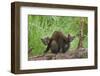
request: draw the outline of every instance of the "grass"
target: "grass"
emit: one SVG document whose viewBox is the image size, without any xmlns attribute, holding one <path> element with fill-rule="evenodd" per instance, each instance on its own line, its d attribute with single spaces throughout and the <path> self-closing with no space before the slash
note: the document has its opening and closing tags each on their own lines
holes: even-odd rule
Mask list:
<svg viewBox="0 0 100 76">
<path fill-rule="evenodd" d="M 32 54 L 35 55 L 39 55 L 43 54 L 44 50 L 45 50 L 46 46 L 42 43 L 41 38 L 48 37 L 46 36 L 51 37 L 52 33 L 55 31 L 59 31 L 63 32 L 67 37 L 68 32 L 69 33 L 74 36 L 79 33 L 80 21 L 80 17 L 63 16 L 50 16 L 34 15 L 28 15 L 28 48 L 33 48 L 32 50 Z M 84 47 L 86 48 L 88 47 L 87 38 L 88 40 L 87 33 L 87 22 L 88 22 L 86 17 L 82 17 L 85 19 L 84 25 L 85 25 L 84 35 L 86 35 L 83 42 Z M 75 49 L 77 47 L 78 41 L 79 40 L 78 37 L 72 41 L 71 46 L 70 48 Z"/>
</svg>

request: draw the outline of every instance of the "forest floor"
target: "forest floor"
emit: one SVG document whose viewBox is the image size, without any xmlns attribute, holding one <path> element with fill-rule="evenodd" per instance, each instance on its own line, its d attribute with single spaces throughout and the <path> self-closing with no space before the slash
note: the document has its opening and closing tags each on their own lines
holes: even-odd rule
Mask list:
<svg viewBox="0 0 100 76">
<path fill-rule="evenodd" d="M 76 49 L 74 50 L 72 49 L 63 54 L 61 53 L 56 54 L 48 53 L 44 55 L 34 56 L 32 56 L 32 55 L 28 57 L 29 62 L 30 61 L 37 60 L 51 60 L 64 59 L 73 59 L 86 58 L 88 57 L 88 49 L 86 48 L 78 48 L 80 49 Z"/>
</svg>

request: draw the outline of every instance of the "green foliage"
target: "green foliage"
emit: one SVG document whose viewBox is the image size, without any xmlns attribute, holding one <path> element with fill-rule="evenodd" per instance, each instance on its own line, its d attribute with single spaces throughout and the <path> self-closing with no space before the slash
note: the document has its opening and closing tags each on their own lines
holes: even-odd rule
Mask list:
<svg viewBox="0 0 100 76">
<path fill-rule="evenodd" d="M 63 32 L 67 37 L 68 32 L 69 33 L 74 36 L 79 33 L 80 27 L 80 17 L 63 16 L 43 16 L 39 15 L 41 16 L 32 15 L 28 15 L 28 48 L 33 48 L 32 51 L 33 55 L 39 55 L 43 53 L 46 47 L 41 41 L 41 38 L 48 37 L 46 36 L 51 37 L 52 33 L 55 31 L 59 31 Z M 87 30 L 88 32 L 87 27 L 88 22 L 87 24 L 87 19 L 86 17 L 82 17 L 84 18 L 84 34 L 85 36 L 84 41 L 83 45 L 84 43 L 84 47 L 87 47 L 88 43 L 87 45 Z M 71 44 L 71 48 L 76 48 L 78 44 L 78 39 L 79 41 L 78 37 L 74 39 Z"/>
</svg>

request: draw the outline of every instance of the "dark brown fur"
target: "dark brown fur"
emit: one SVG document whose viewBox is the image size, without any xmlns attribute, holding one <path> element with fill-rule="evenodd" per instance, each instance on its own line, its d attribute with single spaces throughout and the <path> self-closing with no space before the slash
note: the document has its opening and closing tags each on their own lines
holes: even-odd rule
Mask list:
<svg viewBox="0 0 100 76">
<path fill-rule="evenodd" d="M 71 37 L 69 33 L 67 38 L 62 32 L 56 31 L 55 31 L 50 39 L 47 47 L 45 51 L 43 52 L 46 53 L 49 51 L 50 48 L 52 53 L 56 53 L 56 54 L 60 52 L 64 53 L 68 50 L 70 46 L 70 42 L 72 41 L 74 37 Z"/>
</svg>

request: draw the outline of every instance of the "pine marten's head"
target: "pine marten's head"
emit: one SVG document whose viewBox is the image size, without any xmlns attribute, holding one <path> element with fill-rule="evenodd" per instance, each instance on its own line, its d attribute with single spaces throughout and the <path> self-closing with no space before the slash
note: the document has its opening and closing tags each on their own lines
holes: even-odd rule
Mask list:
<svg viewBox="0 0 100 76">
<path fill-rule="evenodd" d="M 72 42 L 75 37 L 76 36 L 71 36 L 69 33 L 66 38 L 67 42 Z"/>
</svg>

